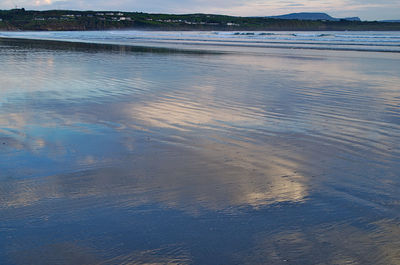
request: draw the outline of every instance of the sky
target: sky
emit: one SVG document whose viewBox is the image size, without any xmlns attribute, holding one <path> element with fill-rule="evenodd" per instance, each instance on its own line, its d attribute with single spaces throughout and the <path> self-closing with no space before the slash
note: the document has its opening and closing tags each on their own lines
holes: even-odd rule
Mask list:
<svg viewBox="0 0 400 265">
<path fill-rule="evenodd" d="M 325 12 L 335 17 L 348 17 L 357 16 L 364 20 L 400 19 L 400 0 L 305 0 L 301 1 L 295 0 L 0 0 L 0 9 L 10 9 L 15 7 L 33 10 L 63 9 L 82 10 L 102 10 L 125 11 L 157 13 L 173 13 L 177 14 L 188 13 L 199 13 L 222 14 L 240 16 L 270 16 L 298 12 Z"/>
</svg>

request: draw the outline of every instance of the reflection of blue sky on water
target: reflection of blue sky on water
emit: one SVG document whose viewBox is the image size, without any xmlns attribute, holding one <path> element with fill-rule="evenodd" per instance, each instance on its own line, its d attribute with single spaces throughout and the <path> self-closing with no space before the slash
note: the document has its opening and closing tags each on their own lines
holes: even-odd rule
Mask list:
<svg viewBox="0 0 400 265">
<path fill-rule="evenodd" d="M 383 264 L 397 261 L 397 245 L 389 231 L 394 231 L 399 217 L 397 173 L 399 169 L 398 78 L 395 55 L 368 53 L 337 53 L 277 51 L 277 53 L 207 55 L 68 51 L 19 47 L 0 50 L 0 54 L 9 67 L 1 69 L 1 97 L 0 114 L 1 166 L 0 211 L 4 217 L 0 231 L 9 241 L 1 241 L 0 261 L 9 259 L 21 262 L 32 259 L 39 265 L 43 256 L 51 260 L 68 256 L 73 261 L 128 263 L 140 260 L 147 262 L 205 263 L 214 257 L 216 265 L 224 261 L 257 263 L 263 261 L 280 264 L 286 259 L 325 261 L 332 263 L 375 261 Z M 353 235 L 343 247 L 340 238 L 347 234 Z M 318 255 L 314 249 L 322 249 L 324 254 Z M 69 247 L 74 256 L 64 252 Z"/>
</svg>

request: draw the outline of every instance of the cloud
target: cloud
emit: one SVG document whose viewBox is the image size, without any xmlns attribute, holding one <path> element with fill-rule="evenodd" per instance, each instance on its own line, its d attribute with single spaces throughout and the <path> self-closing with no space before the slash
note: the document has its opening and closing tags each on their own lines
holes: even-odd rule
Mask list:
<svg viewBox="0 0 400 265">
<path fill-rule="evenodd" d="M 52 0 L 36 0 L 35 3 L 36 6 L 50 5 L 52 4 Z"/>
</svg>

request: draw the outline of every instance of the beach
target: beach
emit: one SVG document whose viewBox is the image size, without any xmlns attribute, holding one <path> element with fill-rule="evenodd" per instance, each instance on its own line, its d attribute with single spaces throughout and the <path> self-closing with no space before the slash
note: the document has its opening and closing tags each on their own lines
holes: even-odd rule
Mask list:
<svg viewBox="0 0 400 265">
<path fill-rule="evenodd" d="M 0 228 L 0 264 L 400 264 L 400 88 L 400 33 L 319 33 L 236 32 L 168 33 L 110 31 L 112 32 L 0 33 Z"/>
</svg>

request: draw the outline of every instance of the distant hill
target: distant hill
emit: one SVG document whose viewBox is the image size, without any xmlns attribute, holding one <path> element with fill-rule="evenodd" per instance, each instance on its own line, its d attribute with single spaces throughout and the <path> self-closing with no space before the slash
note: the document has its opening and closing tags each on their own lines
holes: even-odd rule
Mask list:
<svg viewBox="0 0 400 265">
<path fill-rule="evenodd" d="M 269 18 L 282 19 L 288 19 L 307 20 L 316 20 L 335 21 L 345 20 L 350 21 L 360 21 L 362 20 L 358 17 L 340 18 L 335 18 L 325 13 L 317 13 L 304 12 L 300 13 L 294 13 L 276 16 L 269 16 Z"/>
</svg>

